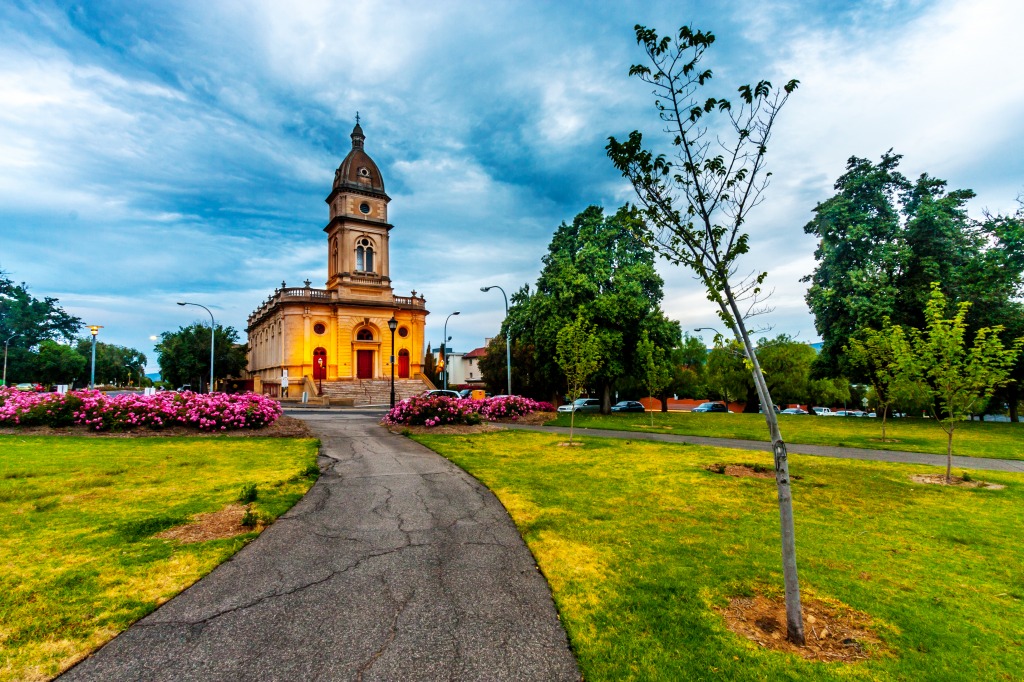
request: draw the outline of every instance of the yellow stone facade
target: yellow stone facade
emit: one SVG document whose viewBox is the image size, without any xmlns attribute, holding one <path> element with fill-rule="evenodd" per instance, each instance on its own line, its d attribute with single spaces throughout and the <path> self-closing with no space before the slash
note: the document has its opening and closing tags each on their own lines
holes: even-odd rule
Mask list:
<svg viewBox="0 0 1024 682">
<path fill-rule="evenodd" d="M 324 229 L 327 239 L 327 280 L 325 289 L 313 289 L 308 279 L 303 287 L 287 287 L 284 282 L 249 316 L 247 328 L 249 349 L 248 373 L 269 384 L 276 384 L 286 372 L 290 386 L 297 386 L 305 375 L 316 381 L 328 381 L 391 378 L 391 332 L 387 323 L 393 316 L 397 323 L 394 339 L 395 378 L 416 378 L 422 371 L 426 310 L 423 296 L 394 296 L 389 275 L 389 241 L 392 225 L 387 222 L 388 201 L 380 171 L 363 149 L 364 136 L 358 121 L 351 136 L 353 147 L 336 172 L 332 190 L 326 201 L 330 208 L 330 221 Z"/>
</svg>

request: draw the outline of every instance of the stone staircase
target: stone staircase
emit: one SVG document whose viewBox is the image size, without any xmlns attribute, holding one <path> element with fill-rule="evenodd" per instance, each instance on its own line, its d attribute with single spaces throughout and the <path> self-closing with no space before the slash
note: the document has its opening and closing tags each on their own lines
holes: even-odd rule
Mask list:
<svg viewBox="0 0 1024 682">
<path fill-rule="evenodd" d="M 354 380 L 322 381 L 322 396 L 334 399 L 351 399 L 356 406 L 364 405 L 388 405 L 390 401 L 390 379 L 358 379 Z M 419 395 L 430 387 L 423 381 L 419 379 L 395 379 L 395 391 L 396 401 Z"/>
</svg>

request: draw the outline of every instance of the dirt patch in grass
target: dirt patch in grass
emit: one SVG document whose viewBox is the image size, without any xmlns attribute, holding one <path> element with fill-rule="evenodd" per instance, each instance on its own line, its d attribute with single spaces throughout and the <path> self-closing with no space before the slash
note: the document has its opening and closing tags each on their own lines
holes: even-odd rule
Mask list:
<svg viewBox="0 0 1024 682">
<path fill-rule="evenodd" d="M 950 482 L 947 482 L 944 474 L 917 474 L 910 477 L 912 481 L 917 483 L 950 486 L 966 488 L 980 488 L 996 490 L 1004 489 L 1005 485 L 975 480 L 971 478 L 966 479 L 962 477 L 952 476 Z"/>
<path fill-rule="evenodd" d="M 120 432 L 99 432 L 84 426 L 77 426 L 56 428 L 47 426 L 7 427 L 0 428 L 0 435 L 69 436 L 85 436 L 103 438 L 172 437 L 191 436 L 228 437 L 269 437 L 292 438 L 312 438 L 316 437 L 304 421 L 287 415 L 283 415 L 272 424 L 260 428 L 207 432 L 184 426 L 170 426 L 160 429 L 141 428 Z"/>
<path fill-rule="evenodd" d="M 802 647 L 794 645 L 786 639 L 785 598 L 771 599 L 758 595 L 752 598 L 742 597 L 733 598 L 723 614 L 730 630 L 756 643 L 763 648 L 795 654 L 807 660 L 833 662 L 857 662 L 884 655 L 888 651 L 874 632 L 871 619 L 868 615 L 841 604 L 815 599 L 802 599 L 806 645 Z"/>
<path fill-rule="evenodd" d="M 157 538 L 176 540 L 184 544 L 201 542 L 217 539 L 223 539 L 262 529 L 262 523 L 253 528 L 242 525 L 242 520 L 247 510 L 247 506 L 238 504 L 231 504 L 218 511 L 195 516 L 189 523 L 173 527 L 157 534 Z"/>
<path fill-rule="evenodd" d="M 713 473 L 722 474 L 735 477 L 774 478 L 774 471 L 765 467 L 756 467 L 751 465 L 741 464 L 723 464 L 718 463 L 705 466 L 705 469 Z"/>
<path fill-rule="evenodd" d="M 572 442 L 559 442 L 557 447 L 583 447 L 583 441 L 574 441 Z"/>
</svg>

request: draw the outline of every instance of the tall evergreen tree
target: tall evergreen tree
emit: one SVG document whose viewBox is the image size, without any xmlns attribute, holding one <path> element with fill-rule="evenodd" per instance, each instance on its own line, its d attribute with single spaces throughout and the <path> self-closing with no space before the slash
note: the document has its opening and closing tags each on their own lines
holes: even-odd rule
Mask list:
<svg viewBox="0 0 1024 682">
<path fill-rule="evenodd" d="M 664 283 L 654 268 L 654 253 L 636 238 L 634 224 L 640 219 L 636 211 L 625 206 L 609 217 L 600 207 L 590 206 L 575 217 L 571 224 L 562 223 L 552 237 L 534 292 L 526 286 L 513 294 L 508 318 L 512 339 L 533 350 L 535 376 L 516 382 L 517 386 L 530 386 L 542 396 L 556 399 L 565 388 L 563 377 L 555 359 L 558 332 L 581 314 L 594 326 L 596 336 L 604 354 L 601 366 L 590 380 L 603 396 L 603 411 L 609 412 L 612 392 L 622 381 L 642 375 L 642 360 L 636 350 L 644 331 L 655 346 L 667 352 L 678 345 L 681 335 L 678 323 L 668 320 L 660 309 Z"/>
</svg>

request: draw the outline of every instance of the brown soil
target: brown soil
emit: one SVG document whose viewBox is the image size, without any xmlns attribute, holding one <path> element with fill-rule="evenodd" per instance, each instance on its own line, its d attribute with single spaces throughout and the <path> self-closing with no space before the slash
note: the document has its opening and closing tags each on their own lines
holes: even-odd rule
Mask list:
<svg viewBox="0 0 1024 682">
<path fill-rule="evenodd" d="M 583 441 L 574 441 L 572 442 L 561 442 L 557 444 L 560 447 L 579 447 L 583 446 Z"/>
<path fill-rule="evenodd" d="M 951 482 L 947 483 L 945 474 L 933 474 L 925 475 L 919 474 L 910 476 L 912 481 L 923 484 L 946 485 L 965 488 L 982 488 L 995 490 L 1004 489 L 1004 485 L 974 480 L 965 481 L 962 477 L 952 476 Z"/>
<path fill-rule="evenodd" d="M 705 467 L 706 470 L 716 473 L 737 477 L 774 478 L 775 476 L 773 471 L 756 471 L 753 466 L 742 464 L 730 464 L 726 465 L 718 464 L 713 464 Z"/>
<path fill-rule="evenodd" d="M 45 426 L 15 427 L 0 427 L 0 435 L 82 436 L 116 438 L 202 436 L 203 437 L 270 437 L 295 438 L 316 438 L 304 421 L 284 414 L 272 424 L 260 428 L 209 432 L 178 425 L 156 430 L 148 428 L 142 428 L 121 432 L 98 432 L 83 426 L 63 427 L 57 428 Z"/>
<path fill-rule="evenodd" d="M 839 662 L 856 662 L 886 654 L 887 650 L 873 631 L 873 625 L 869 616 L 836 602 L 804 598 L 802 602 L 806 645 L 801 647 L 793 644 L 786 639 L 785 598 L 771 599 L 759 595 L 752 598 L 734 597 L 723 613 L 729 629 L 764 648 L 796 654 L 807 660 Z"/>
<path fill-rule="evenodd" d="M 211 540 L 229 538 L 238 535 L 262 529 L 262 525 L 258 525 L 254 528 L 243 526 L 241 522 L 248 507 L 238 504 L 231 504 L 216 512 L 197 515 L 191 522 L 171 528 L 156 535 L 159 538 L 176 540 L 184 544 L 201 542 Z"/>
</svg>

